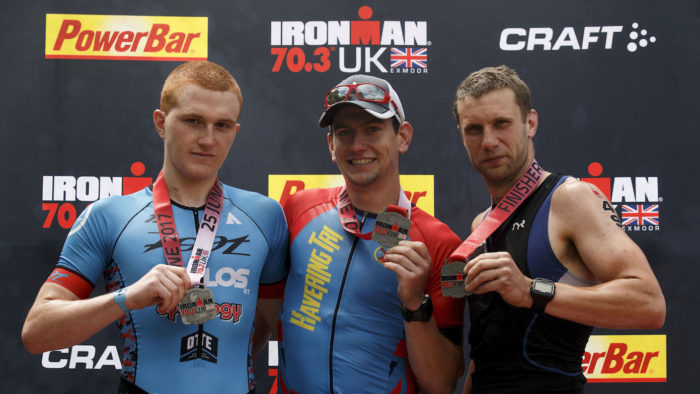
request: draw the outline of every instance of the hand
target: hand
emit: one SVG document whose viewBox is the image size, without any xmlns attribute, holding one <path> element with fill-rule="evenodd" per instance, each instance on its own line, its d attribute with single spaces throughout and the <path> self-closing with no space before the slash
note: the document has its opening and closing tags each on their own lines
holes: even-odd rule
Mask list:
<svg viewBox="0 0 700 394">
<path fill-rule="evenodd" d="M 422 242 L 406 241 L 400 241 L 398 245 L 386 250 L 383 260 L 384 267 L 396 273 L 398 281 L 398 295 L 404 307 L 410 310 L 417 310 L 425 293 L 425 286 L 428 279 L 432 261 L 426 246 Z"/>
<path fill-rule="evenodd" d="M 191 286 L 190 279 L 185 269 L 186 268 L 160 264 L 154 267 L 136 282 L 127 287 L 125 303 L 127 307 L 132 310 L 142 309 L 152 305 L 158 305 L 158 309 L 162 311 L 169 311 L 176 307 L 183 297 L 185 293 Z"/>
<path fill-rule="evenodd" d="M 481 294 L 492 291 L 497 291 L 507 303 L 514 306 L 528 308 L 532 306 L 532 298 L 530 294 L 530 290 L 531 279 L 527 277 L 521 272 L 508 252 L 494 252 L 490 253 L 484 253 L 469 261 L 463 270 L 466 275 L 465 282 L 465 289 L 476 294 Z"/>
</svg>

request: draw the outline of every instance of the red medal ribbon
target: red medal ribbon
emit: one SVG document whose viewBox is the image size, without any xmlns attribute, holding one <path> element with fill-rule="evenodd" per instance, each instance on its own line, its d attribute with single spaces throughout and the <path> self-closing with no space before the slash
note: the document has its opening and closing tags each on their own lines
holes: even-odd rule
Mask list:
<svg viewBox="0 0 700 394">
<path fill-rule="evenodd" d="M 466 261 L 473 252 L 499 227 L 504 223 L 507 219 L 536 188 L 544 172 L 535 159 L 533 159 L 528 169 L 525 173 L 499 202 L 497 205 L 492 207 L 491 210 L 471 234 L 451 255 L 448 262 L 459 261 Z"/>
<path fill-rule="evenodd" d="M 338 196 L 338 200 L 337 207 L 341 224 L 346 231 L 362 239 L 368 240 L 371 239 L 372 231 L 365 233 L 360 233 L 360 225 L 357 219 L 355 211 L 350 200 L 349 195 L 345 186 L 343 186 Z M 411 205 L 402 189 L 400 189 L 398 205 L 389 205 L 385 210 L 396 212 L 410 219 L 410 211 Z"/>
<path fill-rule="evenodd" d="M 190 259 L 187 266 L 187 271 L 193 285 L 198 284 L 203 274 L 209 259 L 211 250 L 220 219 L 223 202 L 223 191 L 218 178 L 209 193 L 204 212 L 193 247 Z M 180 243 L 176 228 L 168 191 L 161 170 L 154 184 L 153 191 L 154 211 L 162 246 L 166 261 L 169 265 L 184 266 L 181 252 Z"/>
</svg>

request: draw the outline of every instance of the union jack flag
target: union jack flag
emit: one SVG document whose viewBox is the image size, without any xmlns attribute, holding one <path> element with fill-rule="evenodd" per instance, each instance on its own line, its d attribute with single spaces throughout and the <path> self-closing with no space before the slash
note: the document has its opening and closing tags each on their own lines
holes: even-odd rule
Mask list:
<svg viewBox="0 0 700 394">
<path fill-rule="evenodd" d="M 427 48 L 412 48 L 408 47 L 402 48 L 396 48 L 392 47 L 390 56 L 391 64 L 391 68 L 427 68 Z"/>
<path fill-rule="evenodd" d="M 622 225 L 659 225 L 659 204 L 646 205 L 640 204 L 638 205 L 622 205 L 621 207 Z"/>
</svg>

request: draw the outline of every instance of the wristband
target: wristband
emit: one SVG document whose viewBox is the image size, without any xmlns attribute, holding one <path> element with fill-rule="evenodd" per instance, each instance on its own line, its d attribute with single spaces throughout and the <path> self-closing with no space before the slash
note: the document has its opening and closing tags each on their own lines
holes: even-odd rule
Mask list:
<svg viewBox="0 0 700 394">
<path fill-rule="evenodd" d="M 127 307 L 125 303 L 126 297 L 126 287 L 119 289 L 118 291 L 114 293 L 114 300 L 119 307 L 121 308 L 124 313 L 124 314 L 128 314 L 129 310 L 130 311 Z"/>
</svg>

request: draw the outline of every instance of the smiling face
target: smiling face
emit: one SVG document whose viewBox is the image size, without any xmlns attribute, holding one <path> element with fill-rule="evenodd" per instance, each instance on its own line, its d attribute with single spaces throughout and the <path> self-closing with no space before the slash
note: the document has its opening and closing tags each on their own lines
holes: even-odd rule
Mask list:
<svg viewBox="0 0 700 394">
<path fill-rule="evenodd" d="M 534 150 L 531 139 L 535 135 L 537 127 L 537 113 L 531 109 L 524 118 L 515 100 L 515 95 L 511 89 L 504 88 L 489 92 L 477 98 L 468 95 L 457 102 L 456 110 L 458 117 L 458 125 L 464 145 L 468 153 L 473 166 L 483 177 L 487 184 L 495 187 L 506 186 L 515 182 L 520 174 L 527 167 L 534 156 Z"/>
<path fill-rule="evenodd" d="M 164 172 L 184 184 L 190 183 L 213 182 L 225 160 L 240 126 L 237 122 L 241 107 L 238 97 L 232 91 L 216 91 L 207 89 L 195 84 L 189 84 L 180 91 L 177 98 L 177 105 L 166 113 L 157 109 L 154 114 L 154 123 L 160 136 L 164 141 L 165 156 L 164 161 Z"/>
<path fill-rule="evenodd" d="M 391 119 L 377 119 L 358 106 L 352 105 L 345 105 L 337 111 L 331 124 L 331 131 L 328 135 L 328 142 L 332 160 L 336 162 L 349 187 L 366 187 L 379 188 L 385 185 L 398 182 L 399 168 L 399 156 L 407 151 L 413 131 L 407 123 L 400 125 L 398 131 L 394 130 Z"/>
</svg>

